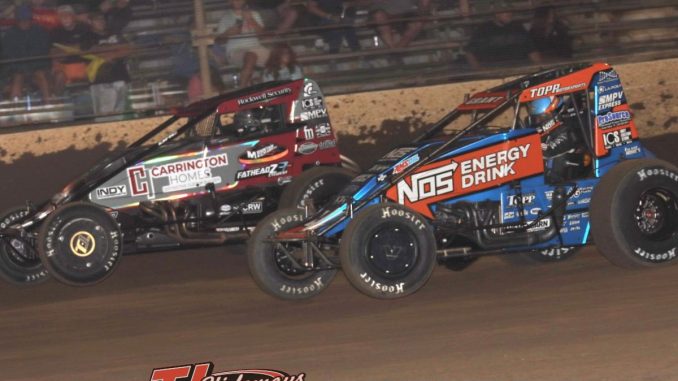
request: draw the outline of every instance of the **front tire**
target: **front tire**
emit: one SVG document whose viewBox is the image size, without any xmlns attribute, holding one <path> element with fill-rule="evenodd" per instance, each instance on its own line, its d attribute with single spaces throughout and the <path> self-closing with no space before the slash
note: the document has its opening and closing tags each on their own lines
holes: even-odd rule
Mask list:
<svg viewBox="0 0 678 381">
<path fill-rule="evenodd" d="M 678 252 L 678 169 L 669 163 L 654 159 L 640 159 L 620 163 L 606 174 L 594 190 L 591 202 L 591 231 L 597 248 L 608 260 L 619 266 L 629 268 L 658 267 L 674 263 Z"/>
<path fill-rule="evenodd" d="M 304 217 L 304 212 L 296 208 L 291 208 L 277 211 L 270 214 L 259 223 L 248 242 L 247 251 L 248 262 L 251 275 L 259 287 L 267 293 L 280 299 L 293 300 L 308 299 L 321 293 L 331 282 L 337 273 L 337 269 L 331 269 L 319 271 L 305 271 L 296 269 L 283 251 L 277 248 L 275 244 L 268 241 L 271 237 L 280 232 L 296 227 L 303 223 Z M 302 244 L 290 243 L 280 243 L 289 252 L 298 254 Z"/>
<path fill-rule="evenodd" d="M 294 207 L 303 209 L 304 205 L 304 200 L 309 199 L 313 200 L 314 205 L 320 207 L 326 204 L 335 195 L 351 182 L 355 175 L 353 171 L 338 167 L 332 167 L 320 166 L 305 171 L 286 187 L 280 198 L 279 209 L 285 209 Z"/>
<path fill-rule="evenodd" d="M 422 216 L 400 205 L 392 204 L 381 204 L 371 206 L 360 212 L 349 224 L 341 239 L 340 256 L 343 270 L 352 285 L 360 291 L 372 297 L 382 299 L 394 299 L 409 295 L 420 289 L 430 279 L 435 263 L 435 239 L 432 228 Z"/>
<path fill-rule="evenodd" d="M 8 237 L 0 240 L 0 277 L 10 283 L 22 286 L 42 283 L 48 279 L 48 273 L 40 260 L 37 252 L 35 248 L 35 239 L 21 239 Z M 13 208 L 3 213 L 0 219 L 0 229 L 4 229 L 12 225 L 19 223 L 29 215 L 28 209 L 24 206 Z"/>
<path fill-rule="evenodd" d="M 102 281 L 112 274 L 119 263 L 122 253 L 122 239 L 117 222 L 103 209 L 90 203 L 76 202 L 61 207 L 51 214 L 43 223 L 38 238 L 37 249 L 43 264 L 56 279 L 68 285 L 79 286 L 91 285 Z"/>
</svg>

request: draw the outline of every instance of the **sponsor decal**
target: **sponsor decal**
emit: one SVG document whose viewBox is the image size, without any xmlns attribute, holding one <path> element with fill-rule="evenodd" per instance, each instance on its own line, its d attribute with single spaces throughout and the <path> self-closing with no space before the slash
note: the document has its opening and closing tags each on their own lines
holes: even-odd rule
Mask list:
<svg viewBox="0 0 678 381">
<path fill-rule="evenodd" d="M 255 201 L 249 203 L 243 204 L 239 206 L 234 207 L 228 204 L 221 205 L 220 210 L 220 216 L 230 215 L 239 212 L 243 214 L 259 214 L 263 212 L 263 201 Z"/>
<path fill-rule="evenodd" d="M 135 167 L 131 167 L 127 169 L 127 172 L 130 185 L 130 189 L 132 196 L 149 195 L 149 198 L 153 198 L 150 194 L 149 182 L 147 181 L 151 179 L 149 179 L 145 169 L 143 166 L 139 166 Z"/>
<path fill-rule="evenodd" d="M 601 115 L 597 117 L 598 127 L 602 129 L 612 128 L 627 124 L 631 119 L 631 113 L 628 111 L 620 111 L 616 112 L 609 112 L 605 115 Z"/>
<path fill-rule="evenodd" d="M 627 147 L 625 147 L 625 152 L 623 153 L 627 156 L 630 156 L 639 154 L 641 151 L 641 150 L 640 146 L 636 145 L 635 146 Z"/>
<path fill-rule="evenodd" d="M 83 258 L 90 256 L 94 251 L 96 247 L 96 241 L 93 235 L 86 231 L 77 231 L 71 238 L 69 242 L 69 246 L 72 253 L 76 256 Z"/>
<path fill-rule="evenodd" d="M 548 121 L 543 125 L 537 128 L 538 132 L 544 135 L 548 134 L 549 133 L 554 129 L 559 126 L 563 123 L 555 119 L 552 119 Z"/>
<path fill-rule="evenodd" d="M 263 202 L 261 201 L 254 201 L 256 202 L 251 202 L 245 205 L 242 209 L 242 213 L 245 214 L 259 214 L 263 212 Z"/>
<path fill-rule="evenodd" d="M 313 140 L 315 137 L 315 131 L 313 127 L 307 126 L 302 127 L 304 128 L 300 128 L 296 130 L 296 139 L 299 140 Z"/>
<path fill-rule="evenodd" d="M 226 154 L 220 154 L 220 155 L 203 158 L 184 161 L 166 164 L 165 165 L 155 166 L 150 169 L 151 176 L 155 178 L 170 176 L 170 175 L 198 170 L 220 167 L 228 165 L 228 159 Z"/>
<path fill-rule="evenodd" d="M 312 82 L 309 82 L 305 84 L 303 90 L 303 96 L 306 98 L 310 97 L 314 95 L 318 94 L 318 92 Z"/>
<path fill-rule="evenodd" d="M 318 144 L 311 142 L 306 142 L 302 144 L 297 146 L 296 152 L 302 155 L 310 155 L 314 153 L 318 150 Z"/>
<path fill-rule="evenodd" d="M 491 109 L 499 106 L 503 102 L 505 101 L 506 94 L 502 92 L 496 93 L 481 92 L 475 94 L 469 99 L 468 99 L 457 108 L 463 111 L 474 110 Z"/>
<path fill-rule="evenodd" d="M 621 129 L 604 133 L 603 136 L 603 141 L 606 149 L 609 149 L 625 145 L 630 143 L 633 141 L 631 129 L 629 128 L 623 128 Z"/>
<path fill-rule="evenodd" d="M 303 217 L 298 214 L 292 214 L 294 215 L 283 216 L 285 217 L 280 217 L 277 219 L 271 222 L 271 226 L 274 230 L 276 232 L 280 231 L 282 228 L 292 223 L 297 223 L 302 222 Z"/>
<path fill-rule="evenodd" d="M 383 173 L 381 174 L 377 177 L 377 181 L 380 182 L 381 182 L 385 181 L 388 176 L 388 174 L 387 173 Z"/>
<path fill-rule="evenodd" d="M 399 159 L 417 149 L 414 147 L 404 147 L 402 148 L 398 148 L 393 150 L 384 156 L 381 160 L 385 160 L 387 161 Z"/>
<path fill-rule="evenodd" d="M 656 168 L 652 169 L 642 169 L 637 172 L 640 181 L 643 181 L 649 177 L 656 176 L 663 176 L 668 178 L 674 181 L 678 182 L 678 174 L 672 171 L 662 168 Z"/>
<path fill-rule="evenodd" d="M 605 83 L 620 79 L 619 78 L 619 77 L 615 70 L 609 70 L 611 71 L 604 72 L 600 72 L 598 82 L 601 83 Z"/>
<path fill-rule="evenodd" d="M 113 186 L 101 188 L 96 189 L 96 197 L 100 200 L 109 199 L 127 196 L 127 187 L 124 185 L 120 185 L 116 186 Z"/>
<path fill-rule="evenodd" d="M 305 111 L 300 114 L 301 121 L 308 121 L 327 117 L 327 109 L 323 108 L 321 109 L 312 110 L 308 111 Z"/>
<path fill-rule="evenodd" d="M 246 369 L 217 372 L 213 372 L 214 364 L 210 362 L 189 365 L 175 366 L 152 369 L 150 381 L 244 381 L 304 381 L 306 376 L 305 373 L 291 374 L 281 371 L 276 370 L 254 369 Z"/>
<path fill-rule="evenodd" d="M 289 162 L 285 161 L 285 162 L 276 163 L 261 167 L 243 170 L 236 172 L 236 180 L 242 180 L 257 177 L 263 176 L 272 177 L 276 177 L 286 175 L 289 167 Z"/>
<path fill-rule="evenodd" d="M 562 87 L 561 83 L 557 83 L 539 87 L 535 89 L 530 89 L 530 98 L 537 98 L 549 96 L 569 92 L 575 90 L 582 89 L 586 87 L 586 83 L 580 83 L 568 86 Z"/>
<path fill-rule="evenodd" d="M 319 149 L 321 150 L 325 150 L 335 148 L 337 145 L 337 141 L 333 139 L 329 140 L 325 140 L 319 143 Z"/>
<path fill-rule="evenodd" d="M 414 155 L 404 160 L 399 163 L 394 167 L 393 172 L 394 175 L 402 173 L 403 171 L 412 165 L 420 161 L 420 156 L 417 154 Z"/>
<path fill-rule="evenodd" d="M 226 153 L 214 156 L 177 162 L 151 167 L 148 171 L 151 179 L 164 178 L 168 178 L 169 184 L 162 187 L 162 192 L 167 193 L 194 188 L 203 187 L 209 183 L 218 184 L 222 182 L 221 176 L 212 176 L 212 169 L 229 165 Z M 140 182 L 138 179 L 143 179 L 146 175 L 143 167 L 136 167 L 128 170 L 132 195 L 149 194 L 148 189 L 148 180 Z M 131 171 L 136 169 L 139 173 L 132 173 Z M 142 192 L 146 189 L 146 193 Z"/>
<path fill-rule="evenodd" d="M 451 161 L 449 163 L 414 174 L 409 178 L 410 182 L 400 181 L 397 185 L 397 201 L 401 204 L 405 204 L 405 202 L 415 203 L 421 200 L 450 193 L 454 191 L 454 186 L 453 175 L 458 166 L 457 162 Z"/>
<path fill-rule="evenodd" d="M 319 97 L 315 97 L 304 99 L 301 101 L 302 107 L 303 110 L 320 109 L 324 108 L 323 98 L 318 96 Z"/>
<path fill-rule="evenodd" d="M 284 89 L 266 91 L 261 93 L 237 99 L 236 101 L 238 106 L 242 106 L 251 104 L 255 103 L 266 102 L 281 96 L 288 95 L 292 93 L 292 88 L 282 88 Z"/>
<path fill-rule="evenodd" d="M 506 182 L 543 173 L 543 163 L 540 144 L 540 136 L 535 134 L 508 142 L 504 142 L 473 152 L 423 166 L 397 183 L 389 189 L 386 194 L 389 199 L 404 205 L 428 217 L 433 218 L 429 205 L 453 197 L 494 187 Z"/>
<path fill-rule="evenodd" d="M 601 93 L 606 93 L 617 90 L 621 89 L 622 87 L 621 83 L 618 82 L 614 84 L 604 85 L 599 85 L 597 90 Z"/>
<path fill-rule="evenodd" d="M 599 95 L 599 102 L 598 111 L 602 111 L 610 109 L 620 105 L 624 102 L 624 91 L 616 91 L 609 94 Z"/>
<path fill-rule="evenodd" d="M 529 205 L 533 203 L 534 202 L 536 198 L 536 194 L 529 194 L 525 195 L 521 195 L 523 196 L 515 195 L 508 195 L 507 199 L 508 203 L 508 206 L 519 206 L 519 204 L 525 205 Z"/>
<path fill-rule="evenodd" d="M 501 101 L 505 98 L 500 96 L 496 96 L 494 97 L 482 97 L 472 98 L 465 102 L 465 105 L 470 105 L 489 104 L 493 104 Z"/>
<path fill-rule="evenodd" d="M 331 136 L 332 132 L 332 131 L 331 127 L 329 123 L 322 123 L 315 126 L 315 134 L 317 138 L 323 138 Z"/>
<path fill-rule="evenodd" d="M 670 260 L 676 258 L 676 248 L 673 248 L 663 253 L 654 253 L 648 252 L 641 248 L 635 248 L 634 253 L 647 260 L 656 262 L 660 262 Z"/>
<path fill-rule="evenodd" d="M 258 145 L 242 154 L 239 159 L 239 162 L 246 165 L 261 164 L 278 160 L 286 156 L 289 151 L 284 147 L 279 146 L 275 144 L 269 144 L 262 147 Z"/>
<path fill-rule="evenodd" d="M 371 287 L 379 291 L 386 293 L 397 294 L 395 295 L 404 293 L 404 289 L 405 283 L 403 282 L 398 283 L 389 285 L 387 284 L 383 284 L 376 280 L 371 278 L 367 273 L 363 273 L 359 275 L 363 281 Z"/>
</svg>

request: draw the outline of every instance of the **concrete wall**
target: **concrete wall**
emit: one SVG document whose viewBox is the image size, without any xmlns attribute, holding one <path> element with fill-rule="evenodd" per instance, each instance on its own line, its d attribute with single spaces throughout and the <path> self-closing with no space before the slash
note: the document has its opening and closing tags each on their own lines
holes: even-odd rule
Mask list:
<svg viewBox="0 0 678 381">
<path fill-rule="evenodd" d="M 465 94 L 500 84 L 501 80 L 480 81 L 433 86 L 429 87 L 364 93 L 329 97 L 327 101 L 332 121 L 340 136 L 340 147 L 348 156 L 356 157 L 362 165 L 366 165 L 394 145 L 408 141 L 427 125 L 435 121 L 458 104 Z M 61 155 L 72 159 L 83 157 L 78 162 L 90 164 L 107 151 L 123 147 L 159 123 L 165 118 L 151 118 L 140 120 L 70 127 L 2 135 L 0 139 L 0 166 L 31 168 L 31 162 L 41 162 L 57 171 L 64 170 Z M 642 136 L 646 138 L 678 130 L 678 72 L 678 59 L 621 65 L 617 67 Z"/>
</svg>

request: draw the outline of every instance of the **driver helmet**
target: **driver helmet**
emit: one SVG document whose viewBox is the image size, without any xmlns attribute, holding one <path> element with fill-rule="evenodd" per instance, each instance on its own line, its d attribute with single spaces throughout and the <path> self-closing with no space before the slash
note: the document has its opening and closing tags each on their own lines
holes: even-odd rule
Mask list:
<svg viewBox="0 0 678 381">
<path fill-rule="evenodd" d="M 261 132 L 263 128 L 261 117 L 261 109 L 252 109 L 239 112 L 234 116 L 234 124 L 237 134 L 241 136 L 246 135 L 255 134 Z"/>
<path fill-rule="evenodd" d="M 561 107 L 564 103 L 563 97 L 553 96 L 548 97 L 537 99 L 528 104 L 528 112 L 530 120 L 532 126 L 542 125 L 549 121 L 554 120 L 561 109 Z"/>
</svg>

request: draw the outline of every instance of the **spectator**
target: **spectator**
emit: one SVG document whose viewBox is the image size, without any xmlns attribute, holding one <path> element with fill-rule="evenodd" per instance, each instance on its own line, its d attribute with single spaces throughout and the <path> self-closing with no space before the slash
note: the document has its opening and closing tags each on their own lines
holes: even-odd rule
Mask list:
<svg viewBox="0 0 678 381">
<path fill-rule="evenodd" d="M 261 9 L 261 16 L 270 16 L 265 20 L 270 22 L 265 23 L 271 25 L 275 24 L 274 31 L 275 34 L 283 34 L 289 32 L 294 26 L 298 19 L 301 12 L 298 6 L 292 5 L 292 0 L 252 0 L 252 5 L 254 9 Z"/>
<path fill-rule="evenodd" d="M 256 35 L 264 33 L 263 22 L 258 12 L 254 11 L 248 9 L 246 0 L 229 0 L 230 8 L 224 15 L 220 21 L 217 31 L 217 41 L 226 41 L 224 46 L 227 60 L 241 69 L 240 76 L 240 85 L 244 87 L 251 85 L 252 81 L 252 77 L 256 66 L 263 63 L 268 59 L 269 51 L 261 45 L 259 39 Z M 251 35 L 246 37 L 240 35 Z"/>
<path fill-rule="evenodd" d="M 345 38 L 350 51 L 355 51 L 360 50 L 360 44 L 354 26 L 353 28 L 355 10 L 347 6 L 349 3 L 339 0 L 310 0 L 308 3 L 308 12 L 317 18 L 316 25 L 324 27 L 321 32 L 324 40 L 329 46 L 329 53 L 334 54 L 339 52 L 343 41 Z"/>
<path fill-rule="evenodd" d="M 97 118 L 97 121 L 119 120 L 123 119 L 127 101 L 128 85 L 130 78 L 127 68 L 125 57 L 129 55 L 130 47 L 119 34 L 110 33 L 107 28 L 105 14 L 94 14 L 92 18 L 92 32 L 83 38 L 83 48 L 89 50 L 89 53 L 95 55 L 104 61 L 96 70 L 89 69 L 89 73 L 91 84 L 90 88 L 95 115 L 110 115 L 103 118 Z"/>
<path fill-rule="evenodd" d="M 52 55 L 61 56 L 79 50 L 85 36 L 90 33 L 87 27 L 77 22 L 74 8 L 68 5 L 64 5 L 57 8 L 58 18 L 59 16 L 60 27 L 52 32 Z M 77 55 L 71 55 L 67 57 L 59 57 L 54 59 L 53 63 L 54 85 L 54 93 L 57 95 L 62 95 L 66 85 L 75 82 L 87 80 L 87 65 L 89 61 Z"/>
<path fill-rule="evenodd" d="M 513 21 L 513 14 L 506 4 L 500 1 L 493 5 L 494 15 L 493 20 L 479 26 L 472 35 L 466 53 L 467 61 L 472 68 L 477 69 L 485 65 L 492 64 L 523 63 L 528 60 L 535 64 L 541 62 L 541 57 L 528 33 L 520 23 Z"/>
<path fill-rule="evenodd" d="M 395 19 L 408 19 L 421 17 L 430 14 L 431 0 L 375 0 L 369 2 L 374 22 L 377 23 L 377 29 L 382 40 L 388 48 L 400 48 L 408 46 L 418 35 L 423 27 L 423 21 L 419 20 L 401 21 L 403 22 L 393 21 Z M 401 33 L 400 39 L 396 38 L 395 29 Z"/>
<path fill-rule="evenodd" d="M 165 38 L 163 42 L 170 46 L 172 67 L 172 77 L 180 81 L 187 90 L 190 104 L 203 98 L 204 92 L 200 71 L 199 59 L 193 46 L 190 33 L 176 34 Z M 215 60 L 210 53 L 209 61 L 212 89 L 220 93 L 224 91 L 225 87 L 218 71 L 218 67 Z"/>
<path fill-rule="evenodd" d="M 7 64 L 7 71 L 11 79 L 11 85 L 10 96 L 15 99 L 22 97 L 26 77 L 31 77 L 39 91 L 43 102 L 48 102 L 50 95 L 47 74 L 50 64 L 49 60 L 45 58 L 49 53 L 50 49 L 49 36 L 45 30 L 32 22 L 33 15 L 31 9 L 28 5 L 20 5 L 16 10 L 16 25 L 6 32 L 2 44 L 4 51 L 4 59 L 18 61 Z"/>
<path fill-rule="evenodd" d="M 569 35 L 569 28 L 559 20 L 557 19 L 554 7 L 541 7 L 536 9 L 530 31 L 530 35 L 537 50 L 543 58 L 558 59 L 566 59 L 572 57 L 572 41 Z"/>
<path fill-rule="evenodd" d="M 295 80 L 303 78 L 303 73 L 301 68 L 296 61 L 296 56 L 292 48 L 287 43 L 279 43 L 274 47 L 266 64 L 263 76 L 263 81 L 290 80 Z"/>
<path fill-rule="evenodd" d="M 99 10 L 105 15 L 109 32 L 117 35 L 121 34 L 124 28 L 128 25 L 131 20 L 133 15 L 129 0 L 103 0 L 99 6 Z"/>
</svg>

